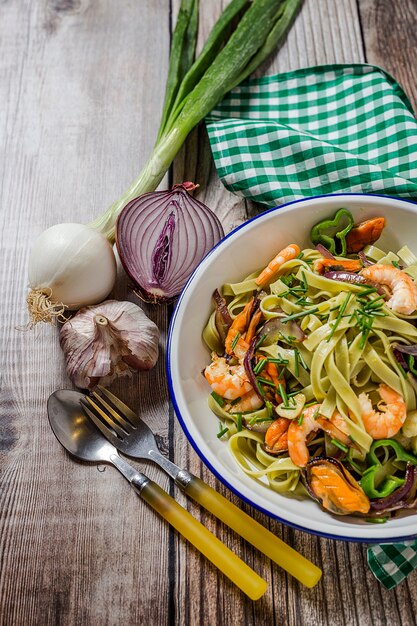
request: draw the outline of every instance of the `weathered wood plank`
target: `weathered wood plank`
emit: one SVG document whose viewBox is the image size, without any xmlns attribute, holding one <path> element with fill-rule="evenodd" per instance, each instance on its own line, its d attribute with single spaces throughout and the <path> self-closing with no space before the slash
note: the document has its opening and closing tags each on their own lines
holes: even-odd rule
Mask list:
<svg viewBox="0 0 417 626">
<path fill-rule="evenodd" d="M 405 90 L 416 112 L 417 106 L 417 37 L 416 33 L 417 13 L 417 3 L 413 0 L 404 0 L 400 2 L 391 2 L 387 0 L 359 0 L 359 7 L 362 25 L 366 58 L 367 62 L 380 66 L 393 75 Z"/>
<path fill-rule="evenodd" d="M 2 105 L 0 113 L 2 174 L 0 230 L 2 259 L 0 324 L 1 378 L 0 449 L 0 623 L 8 626 L 161 623 L 166 622 L 168 590 L 168 526 L 139 500 L 115 470 L 74 463 L 55 440 L 46 419 L 46 398 L 56 388 L 69 387 L 55 329 L 45 328 L 28 333 L 15 329 L 26 322 L 25 304 L 28 250 L 36 235 L 48 226 L 61 221 L 88 221 L 109 205 L 135 176 L 151 150 L 158 123 L 157 115 L 163 94 L 169 47 L 169 2 L 165 0 L 144 0 L 140 3 L 83 0 L 21 1 L 0 4 L 1 77 L 0 94 Z M 156 370 L 116 387 L 166 441 L 168 403 L 162 355 Z M 162 329 L 161 347 L 164 343 L 167 315 L 164 309 L 149 312 Z M 166 487 L 168 482 L 155 467 L 147 467 L 148 474 Z M 128 293 L 126 279 L 119 282 L 117 296 L 125 298 Z"/>
</svg>

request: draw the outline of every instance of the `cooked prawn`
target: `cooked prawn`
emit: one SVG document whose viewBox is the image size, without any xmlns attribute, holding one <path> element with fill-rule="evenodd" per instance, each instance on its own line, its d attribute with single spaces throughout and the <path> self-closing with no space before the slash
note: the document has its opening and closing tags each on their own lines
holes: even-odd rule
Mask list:
<svg viewBox="0 0 417 626">
<path fill-rule="evenodd" d="M 245 306 L 243 310 L 235 317 L 228 331 L 225 341 L 225 350 L 228 355 L 233 353 L 232 346 L 237 336 L 240 337 L 247 329 L 249 325 L 253 306 L 254 298 L 252 298 Z"/>
<path fill-rule="evenodd" d="M 209 384 L 216 393 L 227 400 L 233 400 L 243 396 L 247 393 L 252 390 L 252 386 L 249 381 L 243 365 L 228 365 L 225 358 L 219 356 L 213 352 L 212 355 L 212 363 L 205 368 L 204 375 Z"/>
<path fill-rule="evenodd" d="M 273 422 L 266 432 L 265 437 L 265 448 L 270 453 L 276 453 L 288 449 L 288 431 L 291 421 L 286 418 L 280 417 Z"/>
<path fill-rule="evenodd" d="M 269 282 L 279 270 L 282 265 L 286 262 L 295 258 L 300 252 L 299 246 L 295 244 L 291 244 L 282 250 L 272 259 L 268 265 L 259 275 L 255 281 L 257 285 L 262 286 Z"/>
<path fill-rule="evenodd" d="M 288 449 L 291 460 L 299 467 L 305 467 L 309 459 L 309 451 L 307 445 L 307 439 L 310 434 L 319 430 L 323 430 L 331 436 L 337 439 L 346 445 L 351 445 L 351 441 L 348 435 L 348 430 L 345 420 L 336 409 L 329 420 L 319 414 L 320 404 L 315 404 L 302 411 L 303 418 L 301 423 L 297 420 L 292 420 L 288 430 Z"/>
<path fill-rule="evenodd" d="M 373 244 L 380 236 L 385 225 L 385 218 L 381 217 L 377 217 L 365 221 L 358 224 L 353 227 L 346 237 L 347 251 L 349 253 L 353 253 L 358 252 L 367 246 Z"/>
<path fill-rule="evenodd" d="M 362 264 L 359 260 L 349 259 L 333 259 L 321 258 L 315 260 L 313 266 L 314 271 L 321 274 L 325 272 L 332 271 L 336 271 L 359 272 L 362 268 Z"/>
<path fill-rule="evenodd" d="M 417 307 L 417 287 L 412 278 L 403 271 L 393 266 L 380 264 L 375 264 L 365 268 L 361 271 L 361 275 L 379 284 L 388 286 L 391 291 L 391 296 L 386 305 L 395 312 L 407 315 L 413 314 Z"/>
<path fill-rule="evenodd" d="M 301 424 L 299 420 L 292 420 L 288 430 L 288 447 L 289 455 L 294 464 L 300 467 L 305 467 L 309 459 L 309 453 L 307 445 L 307 439 L 310 434 L 320 429 L 320 423 L 314 418 L 319 415 L 320 404 L 314 404 L 304 410 L 302 414 L 303 418 L 302 418 Z"/>
<path fill-rule="evenodd" d="M 369 435 L 375 439 L 381 439 L 390 438 L 396 435 L 402 426 L 406 418 L 406 403 L 401 395 L 391 388 L 384 384 L 381 384 L 378 389 L 381 400 L 385 402 L 385 406 L 379 406 L 380 412 L 373 409 L 371 401 L 366 393 L 360 393 L 359 400 L 362 411 L 361 415 L 365 429 Z"/>
<path fill-rule="evenodd" d="M 264 403 L 262 399 L 258 395 L 253 389 L 247 393 L 237 402 L 230 406 L 231 412 L 237 413 L 242 412 L 251 411 L 255 411 L 261 408 Z"/>
</svg>

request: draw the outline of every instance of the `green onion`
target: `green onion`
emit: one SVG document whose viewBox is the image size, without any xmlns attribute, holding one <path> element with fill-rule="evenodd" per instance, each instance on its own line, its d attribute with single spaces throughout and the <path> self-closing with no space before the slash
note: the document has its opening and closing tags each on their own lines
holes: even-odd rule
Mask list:
<svg viewBox="0 0 417 626">
<path fill-rule="evenodd" d="M 349 292 L 346 297 L 341 306 L 340 309 L 339 313 L 333 325 L 330 333 L 326 341 L 329 342 L 333 336 L 339 324 L 346 309 L 348 303 L 352 294 Z"/>
<path fill-rule="evenodd" d="M 269 360 L 265 357 L 258 361 L 258 362 L 254 368 L 253 371 L 255 375 L 259 374 L 264 368 L 266 365 L 268 361 Z"/>
<path fill-rule="evenodd" d="M 224 407 L 225 403 L 225 400 L 219 395 L 215 392 L 214 391 L 210 394 L 220 407 Z"/>
<path fill-rule="evenodd" d="M 224 96 L 252 73 L 282 41 L 298 10 L 302 0 L 285 0 L 281 2 L 274 0 L 231 0 L 213 28 L 198 58 L 192 63 L 195 48 L 198 6 L 198 0 L 182 0 L 172 43 L 165 98 L 161 123 L 152 154 L 138 177 L 120 199 L 113 204 L 101 217 L 90 224 L 110 240 L 114 240 L 114 227 L 118 214 L 130 200 L 146 192 L 154 191 L 162 180 L 189 133 L 216 105 Z"/>
<path fill-rule="evenodd" d="M 279 393 L 283 401 L 283 406 L 286 408 L 290 408 L 289 405 L 288 398 L 284 385 L 281 383 L 280 382 L 278 386 L 279 392 Z"/>
<path fill-rule="evenodd" d="M 258 376 L 257 377 L 257 381 L 262 383 L 266 385 L 272 386 L 272 387 L 276 388 L 276 384 L 271 381 L 262 377 Z"/>
<path fill-rule="evenodd" d="M 320 309 L 316 306 L 312 308 L 311 309 L 293 314 L 283 318 L 281 318 L 281 323 L 286 323 L 294 319 L 296 319 L 304 317 L 313 313 L 314 313 Z"/>
<path fill-rule="evenodd" d="M 295 348 L 294 351 L 294 367 L 295 375 L 298 379 L 299 375 L 299 353 L 297 348 Z"/>
<path fill-rule="evenodd" d="M 349 451 L 349 448 L 337 439 L 331 439 L 331 443 L 346 453 Z"/>
<path fill-rule="evenodd" d="M 237 332 L 231 344 L 231 351 L 233 351 L 236 346 L 237 342 L 238 342 L 241 335 L 240 332 Z"/>
<path fill-rule="evenodd" d="M 265 334 L 263 334 L 258 342 L 256 343 L 255 348 L 255 352 L 260 347 L 267 336 L 266 332 Z"/>
<path fill-rule="evenodd" d="M 229 432 L 229 428 L 227 427 L 223 427 L 217 434 L 217 438 L 219 439 L 225 435 L 225 434 Z M 221 426 L 224 426 L 221 424 L 220 422 Z"/>
</svg>

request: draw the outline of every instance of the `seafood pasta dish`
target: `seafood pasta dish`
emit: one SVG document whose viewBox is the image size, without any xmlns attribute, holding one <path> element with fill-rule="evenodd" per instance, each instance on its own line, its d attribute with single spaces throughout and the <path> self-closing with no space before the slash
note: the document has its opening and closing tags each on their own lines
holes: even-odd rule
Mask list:
<svg viewBox="0 0 417 626">
<path fill-rule="evenodd" d="M 385 225 L 384 218 L 376 217 L 356 225 L 347 209 L 339 209 L 335 215 L 315 225 L 310 233 L 312 248 L 302 249 L 291 240 L 264 268 L 258 269 L 237 283 L 225 283 L 213 293 L 214 308 L 203 331 L 203 338 L 210 352 L 204 372 L 208 387 L 208 402 L 219 423 L 219 445 L 227 445 L 242 471 L 281 494 L 315 499 L 324 510 L 334 514 L 355 516 L 369 522 L 383 522 L 400 512 L 417 508 L 417 257 L 406 245 L 398 251 L 384 250 L 376 245 Z"/>
</svg>

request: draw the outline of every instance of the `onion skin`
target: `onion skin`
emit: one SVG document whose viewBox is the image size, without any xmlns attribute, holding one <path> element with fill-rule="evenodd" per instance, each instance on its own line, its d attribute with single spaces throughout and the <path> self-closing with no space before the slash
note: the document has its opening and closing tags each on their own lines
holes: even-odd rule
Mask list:
<svg viewBox="0 0 417 626">
<path fill-rule="evenodd" d="M 125 206 L 118 218 L 116 226 L 116 244 L 123 267 L 133 282 L 138 294 L 143 300 L 154 303 L 170 302 L 178 296 L 192 272 L 203 258 L 224 235 L 223 229 L 216 215 L 204 204 L 187 193 L 196 187 L 192 182 L 174 186 L 172 190 L 147 193 L 134 199 Z"/>
<path fill-rule="evenodd" d="M 52 226 L 43 232 L 36 240 L 30 254 L 29 263 L 29 282 L 32 290 L 45 289 L 50 290 L 49 297 L 52 304 L 56 303 L 64 305 L 67 309 L 76 310 L 84 306 L 96 304 L 104 300 L 113 288 L 116 278 L 116 262 L 112 247 L 105 237 L 93 229 L 83 224 L 71 223 L 65 223 Z"/>
</svg>

